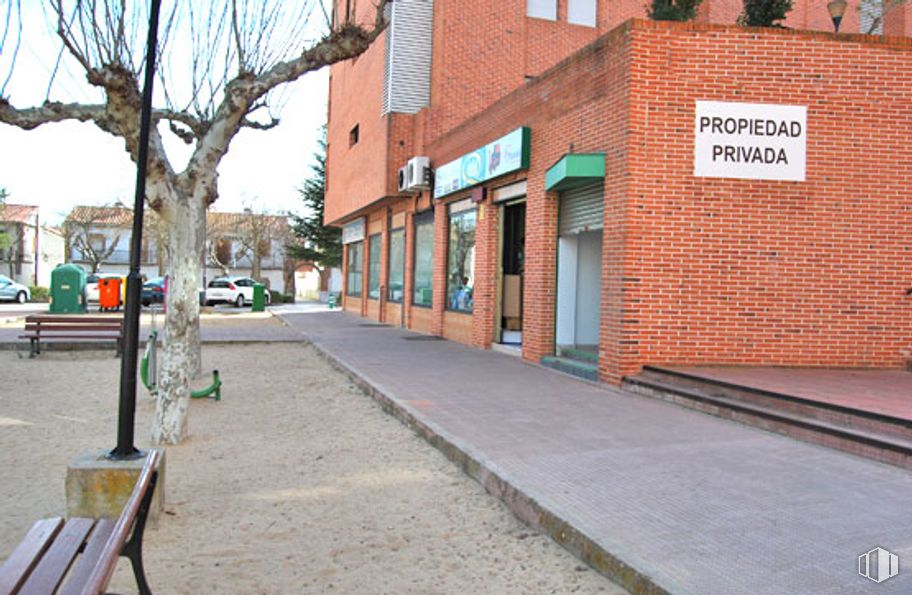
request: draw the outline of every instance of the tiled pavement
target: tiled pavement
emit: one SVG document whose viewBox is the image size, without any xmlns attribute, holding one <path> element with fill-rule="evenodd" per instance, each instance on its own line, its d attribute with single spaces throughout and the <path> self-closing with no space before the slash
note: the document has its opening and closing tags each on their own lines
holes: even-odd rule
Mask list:
<svg viewBox="0 0 912 595">
<path fill-rule="evenodd" d="M 707 378 L 838 405 L 871 411 L 903 419 L 912 420 L 912 373 L 900 370 L 823 369 L 773 367 L 756 368 L 751 367 L 700 366 L 696 367 L 670 367 L 673 369 Z"/>
<path fill-rule="evenodd" d="M 370 392 L 509 504 L 520 517 L 541 528 L 602 570 L 615 573 L 629 589 L 698 594 L 783 593 L 912 593 L 912 570 L 878 585 L 857 575 L 857 556 L 878 545 L 899 555 L 901 570 L 912 561 L 912 473 L 606 387 L 581 382 L 498 353 L 468 348 L 450 341 L 403 340 L 419 336 L 400 329 L 362 326 L 367 321 L 342 314 L 283 314 L 285 321 L 306 335 L 329 358 L 366 386 Z"/>
</svg>

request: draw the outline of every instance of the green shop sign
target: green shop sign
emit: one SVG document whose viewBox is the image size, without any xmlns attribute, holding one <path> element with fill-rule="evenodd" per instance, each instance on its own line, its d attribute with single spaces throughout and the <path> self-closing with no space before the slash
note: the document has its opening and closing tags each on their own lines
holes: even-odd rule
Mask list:
<svg viewBox="0 0 912 595">
<path fill-rule="evenodd" d="M 434 198 L 439 198 L 508 173 L 529 167 L 530 159 L 530 142 L 531 130 L 527 127 L 522 127 L 470 153 L 439 167 L 435 170 L 434 191 Z"/>
</svg>

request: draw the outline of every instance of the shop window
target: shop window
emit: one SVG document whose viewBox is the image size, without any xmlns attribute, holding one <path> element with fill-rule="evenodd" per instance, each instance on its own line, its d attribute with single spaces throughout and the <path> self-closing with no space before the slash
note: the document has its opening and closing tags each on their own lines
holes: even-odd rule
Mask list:
<svg viewBox="0 0 912 595">
<path fill-rule="evenodd" d="M 347 284 L 347 295 L 354 297 L 361 297 L 362 281 L 363 255 L 363 242 L 352 243 L 347 245 L 348 255 Z"/>
<path fill-rule="evenodd" d="M 597 15 L 597 0 L 569 0 L 568 7 L 568 22 L 574 24 L 595 27 Z"/>
<path fill-rule="evenodd" d="M 380 295 L 381 244 L 381 234 L 374 234 L 369 237 L 368 254 L 369 263 L 368 264 L 368 299 L 379 299 Z"/>
<path fill-rule="evenodd" d="M 447 309 L 455 311 L 472 313 L 473 303 L 475 244 L 476 213 L 474 209 L 451 214 L 449 222 L 448 245 L 447 292 Z"/>
<path fill-rule="evenodd" d="M 389 267 L 388 294 L 388 300 L 392 302 L 402 302 L 404 289 L 405 244 L 405 236 L 404 229 L 397 229 L 390 232 L 389 258 L 388 267 Z"/>
<path fill-rule="evenodd" d="M 557 0 L 527 0 L 527 16 L 537 18 L 549 20 L 553 21 L 557 20 Z"/>
<path fill-rule="evenodd" d="M 434 226 L 433 211 L 415 218 L 414 230 L 415 236 L 413 305 L 428 307 L 432 307 L 433 281 Z"/>
</svg>

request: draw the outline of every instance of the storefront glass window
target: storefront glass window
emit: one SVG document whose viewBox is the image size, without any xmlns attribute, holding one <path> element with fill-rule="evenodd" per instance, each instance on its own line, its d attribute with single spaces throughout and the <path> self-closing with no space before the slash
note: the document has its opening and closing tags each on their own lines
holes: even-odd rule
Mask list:
<svg viewBox="0 0 912 595">
<path fill-rule="evenodd" d="M 357 297 L 361 297 L 362 281 L 363 253 L 363 242 L 356 242 L 347 245 L 348 255 L 348 265 L 346 294 L 350 296 Z"/>
<path fill-rule="evenodd" d="M 392 302 L 401 302 L 403 298 L 404 284 L 405 248 L 405 236 L 404 229 L 397 229 L 390 232 L 389 264 L 388 300 Z"/>
<path fill-rule="evenodd" d="M 381 243 L 381 234 L 374 234 L 369 237 L 368 290 L 368 299 L 379 299 L 380 295 Z"/>
<path fill-rule="evenodd" d="M 447 298 L 447 309 L 462 312 L 472 312 L 473 306 L 476 213 L 474 209 L 456 214 L 450 215 L 448 239 Z"/>
<path fill-rule="evenodd" d="M 415 218 L 415 252 L 413 305 L 431 307 L 432 303 L 434 236 L 434 225 L 432 213 L 430 217 Z"/>
</svg>

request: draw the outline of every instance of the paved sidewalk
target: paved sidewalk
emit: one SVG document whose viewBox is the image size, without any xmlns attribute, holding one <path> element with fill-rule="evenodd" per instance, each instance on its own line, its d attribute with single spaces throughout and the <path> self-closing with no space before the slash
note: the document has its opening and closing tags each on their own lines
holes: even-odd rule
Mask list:
<svg viewBox="0 0 912 595">
<path fill-rule="evenodd" d="M 365 386 L 377 398 L 502 499 L 525 521 L 541 528 L 602 571 L 616 576 L 630 590 L 701 594 L 768 593 L 912 593 L 912 519 L 912 473 L 664 403 L 579 381 L 508 356 L 423 337 L 400 329 L 365 326 L 369 321 L 342 314 L 281 314 L 282 318 L 309 338 L 328 358 Z M 902 574 L 878 585 L 857 574 L 857 556 L 879 545 L 899 556 Z"/>
</svg>

